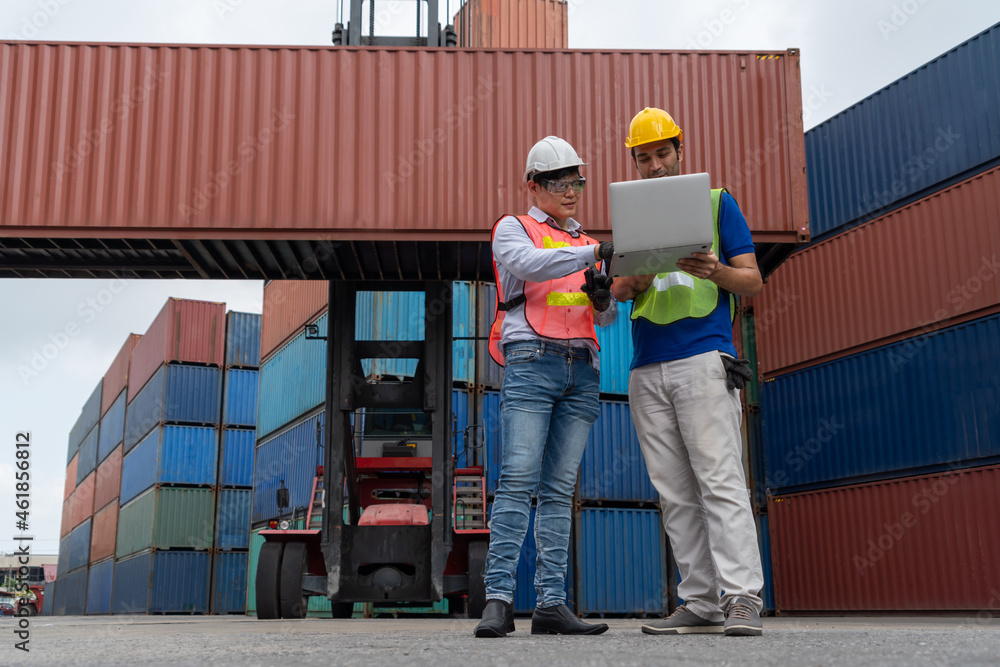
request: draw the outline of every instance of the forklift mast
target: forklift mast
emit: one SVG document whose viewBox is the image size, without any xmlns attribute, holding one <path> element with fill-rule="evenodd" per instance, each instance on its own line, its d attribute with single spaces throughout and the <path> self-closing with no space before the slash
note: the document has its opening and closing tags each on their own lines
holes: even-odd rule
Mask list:
<svg viewBox="0 0 1000 667">
<path fill-rule="evenodd" d="M 378 14 L 375 0 L 368 0 L 369 20 L 369 30 L 367 35 L 363 34 L 363 0 L 350 0 L 349 24 L 337 23 L 333 32 L 333 44 L 339 46 L 450 47 L 457 46 L 457 34 L 453 25 L 447 25 L 443 29 L 438 21 L 440 4 L 438 0 L 416 0 L 417 29 L 415 36 L 383 36 L 375 35 Z M 422 36 L 421 9 L 426 4 L 428 23 L 427 36 Z"/>
</svg>

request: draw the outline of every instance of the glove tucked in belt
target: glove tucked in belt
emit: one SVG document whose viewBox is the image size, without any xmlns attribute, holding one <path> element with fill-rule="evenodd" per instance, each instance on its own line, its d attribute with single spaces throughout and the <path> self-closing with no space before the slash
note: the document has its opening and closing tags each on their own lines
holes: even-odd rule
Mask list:
<svg viewBox="0 0 1000 667">
<path fill-rule="evenodd" d="M 601 274 L 596 274 L 590 266 L 584 272 L 586 282 L 580 288 L 588 297 L 591 301 L 595 310 L 600 312 L 606 310 L 610 305 L 612 295 L 610 289 L 613 283 L 613 279 L 607 275 Z"/>
<path fill-rule="evenodd" d="M 724 353 L 721 357 L 727 376 L 726 384 L 728 390 L 736 389 L 740 390 L 744 389 L 747 383 L 751 381 L 753 377 L 753 373 L 749 366 L 749 360 L 743 359 L 734 359 Z"/>
</svg>

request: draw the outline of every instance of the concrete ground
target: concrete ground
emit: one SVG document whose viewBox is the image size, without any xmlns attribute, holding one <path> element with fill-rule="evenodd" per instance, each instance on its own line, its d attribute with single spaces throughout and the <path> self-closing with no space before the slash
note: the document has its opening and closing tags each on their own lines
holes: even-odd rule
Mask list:
<svg viewBox="0 0 1000 667">
<path fill-rule="evenodd" d="M 609 619 L 610 631 L 597 637 L 531 636 L 529 618 L 517 618 L 517 631 L 505 639 L 475 639 L 472 634 L 476 621 L 463 619 L 408 619 L 265 621 L 244 617 L 167 617 L 145 616 L 86 617 L 37 617 L 30 619 L 30 654 L 15 649 L 17 618 L 0 618 L 0 665 L 98 665 L 110 667 L 140 665 L 329 666 L 402 667 L 410 665 L 432 665 L 436 667 L 473 667 L 526 665 L 578 667 L 616 665 L 903 665 L 909 666 L 1000 665 L 1000 613 L 968 617 L 796 617 L 764 618 L 764 636 L 755 638 L 712 636 L 650 636 L 640 633 L 641 619 Z"/>
</svg>

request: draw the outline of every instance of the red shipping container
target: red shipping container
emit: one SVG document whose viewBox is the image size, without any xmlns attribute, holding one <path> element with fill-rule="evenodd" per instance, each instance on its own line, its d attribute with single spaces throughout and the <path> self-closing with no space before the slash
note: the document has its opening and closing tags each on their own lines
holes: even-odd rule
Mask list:
<svg viewBox="0 0 1000 667">
<path fill-rule="evenodd" d="M 172 362 L 180 362 L 222 366 L 224 359 L 225 316 L 225 303 L 218 303 L 170 298 L 133 350 L 128 378 L 128 403 L 132 400 L 162 364 Z"/>
<path fill-rule="evenodd" d="M 122 471 L 123 447 L 119 446 L 112 451 L 97 469 L 94 496 L 94 508 L 103 507 L 119 495 Z"/>
<path fill-rule="evenodd" d="M 562 0 L 470 0 L 464 4 L 454 20 L 459 39 L 458 46 L 478 48 L 540 48 L 563 49 L 568 48 L 568 4 Z"/>
<path fill-rule="evenodd" d="M 64 537 L 70 533 L 73 527 L 71 524 L 72 522 L 72 512 L 73 502 L 72 493 L 65 499 L 62 506 L 62 515 L 60 533 L 60 538 Z"/>
<path fill-rule="evenodd" d="M 77 487 L 71 497 L 72 502 L 70 510 L 70 517 L 71 529 L 76 527 L 93 515 L 94 503 L 94 494 L 96 478 L 96 471 L 89 474 Z"/>
<path fill-rule="evenodd" d="M 996 609 L 1000 580 L 1000 465 L 773 497 L 768 502 L 776 606 L 779 611 L 917 611 Z"/>
<path fill-rule="evenodd" d="M 324 281 L 270 281 L 265 285 L 263 303 L 261 327 L 261 362 L 302 329 L 305 324 L 313 320 L 326 310 L 328 302 L 328 284 Z"/>
<path fill-rule="evenodd" d="M 77 475 L 79 454 L 78 453 L 74 455 L 66 469 L 66 475 L 64 487 L 64 502 L 70 496 L 76 487 L 76 479 Z"/>
<path fill-rule="evenodd" d="M 773 273 L 754 303 L 759 365 L 763 377 L 770 377 L 984 316 L 1000 309 L 1000 168 L 996 168 L 793 255 Z"/>
<path fill-rule="evenodd" d="M 104 415 L 127 385 L 131 355 L 134 348 L 141 337 L 139 334 L 130 334 L 106 372 L 102 384 L 101 417 Z"/>
<path fill-rule="evenodd" d="M 685 130 L 685 172 L 709 172 L 715 187 L 727 186 L 738 201 L 758 242 L 796 243 L 809 237 L 799 51 L 707 51 L 533 50 L 87 44 L 0 42 L 0 100 L 46 100 L 46 104 L 8 104 L 0 137 L 0 225 L 9 237 L 264 240 L 293 242 L 276 250 L 282 267 L 296 267 L 297 244 L 309 240 L 318 254 L 343 241 L 386 240 L 488 241 L 492 223 L 503 213 L 525 211 L 529 202 L 521 177 L 528 148 L 551 133 L 569 140 L 589 164 L 584 172 L 595 186 L 584 196 L 581 220 L 587 230 L 607 238 L 610 226 L 606 183 L 638 178 L 623 142 L 633 115 L 650 105 L 665 107 Z M 75 150 L 104 119 L 114 119 L 114 128 L 92 152 Z M 252 252 L 236 243 L 215 261 L 253 263 Z M 138 99 L 131 114 L 116 114 L 122 99 Z M 371 137 L 357 128 L 379 127 Z M 485 159 L 469 163 L 477 152 Z"/>
<path fill-rule="evenodd" d="M 95 514 L 92 524 L 90 555 L 90 562 L 94 563 L 114 555 L 116 543 L 116 534 L 119 511 L 118 501 L 116 499 Z"/>
</svg>

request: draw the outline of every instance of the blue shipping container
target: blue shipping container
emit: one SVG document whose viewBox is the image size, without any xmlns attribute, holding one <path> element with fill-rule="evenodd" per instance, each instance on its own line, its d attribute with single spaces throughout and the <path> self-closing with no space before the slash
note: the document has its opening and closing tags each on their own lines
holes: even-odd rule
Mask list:
<svg viewBox="0 0 1000 667">
<path fill-rule="evenodd" d="M 479 422 L 483 427 L 483 455 L 486 469 L 487 494 L 495 494 L 501 471 L 501 462 L 502 444 L 500 410 L 500 393 L 496 391 L 486 391 L 481 396 L 481 401 L 479 413 Z"/>
<path fill-rule="evenodd" d="M 266 360 L 260 368 L 257 425 L 258 441 L 313 409 L 322 405 L 325 399 L 326 341 L 307 339 L 302 331 Z M 327 317 L 325 313 L 316 320 L 320 336 L 327 336 Z"/>
<path fill-rule="evenodd" d="M 225 365 L 229 367 L 256 368 L 260 366 L 261 315 L 234 311 L 230 311 L 227 315 L 226 320 Z"/>
<path fill-rule="evenodd" d="M 251 489 L 221 489 L 218 493 L 218 504 L 215 525 L 215 549 L 248 549 L 250 532 Z"/>
<path fill-rule="evenodd" d="M 452 427 L 454 446 L 454 453 L 457 468 L 463 468 L 473 465 L 479 465 L 480 454 L 476 449 L 481 442 L 481 438 L 469 426 L 470 401 L 474 399 L 474 394 L 464 390 L 456 389 L 452 391 Z"/>
<path fill-rule="evenodd" d="M 761 404 L 767 489 L 771 492 L 803 489 L 808 485 L 826 486 L 930 472 L 947 467 L 985 464 L 1000 458 L 1000 377 L 997 373 L 996 351 L 1000 340 L 1000 315 L 994 315 L 777 377 L 762 384 Z"/>
<path fill-rule="evenodd" d="M 248 552 L 224 552 L 215 554 L 214 579 L 212 598 L 213 602 L 213 611 L 217 614 L 244 614 L 246 610 L 248 575 Z"/>
<path fill-rule="evenodd" d="M 628 401 L 599 401 L 600 415 L 590 432 L 590 436 L 582 461 L 580 475 L 580 494 L 582 499 L 644 502 L 654 502 L 660 499 L 650 480 L 633 422 Z"/>
<path fill-rule="evenodd" d="M 72 538 L 72 532 L 60 539 L 59 546 L 59 551 L 57 561 L 57 576 L 61 576 L 70 571 L 70 557 Z"/>
<path fill-rule="evenodd" d="M 250 487 L 253 482 L 254 459 L 256 430 L 232 429 L 228 428 L 223 431 L 218 484 L 225 487 Z"/>
<path fill-rule="evenodd" d="M 45 583 L 43 590 L 43 605 L 39 615 L 45 616 L 49 616 L 53 615 L 53 608 L 57 601 L 56 598 L 56 581 L 54 580 Z"/>
<path fill-rule="evenodd" d="M 84 440 L 97 424 L 100 418 L 100 410 L 103 378 L 97 385 L 85 403 L 79 416 L 69 434 L 67 464 L 72 460 L 73 455 L 77 452 Z"/>
<path fill-rule="evenodd" d="M 669 604 L 669 586 L 666 571 L 666 550 L 661 528 L 660 514 L 658 510 L 603 508 L 584 508 L 578 514 L 576 565 L 579 569 L 577 597 L 577 612 L 581 614 L 599 614 L 604 613 L 646 615 L 659 615 L 665 612 Z"/>
<path fill-rule="evenodd" d="M 630 318 L 632 307 L 632 302 L 617 303 L 618 312 L 615 322 L 607 327 L 596 327 L 597 339 L 600 349 L 600 392 L 604 393 L 624 395 L 628 395 L 629 370 L 633 354 L 633 347 Z"/>
<path fill-rule="evenodd" d="M 1000 104 L 1000 28 L 997 24 L 805 133 L 810 227 L 814 241 L 844 230 L 850 222 L 871 219 L 986 168 L 1000 157 L 1000 127 L 995 118 Z"/>
<path fill-rule="evenodd" d="M 288 428 L 260 443 L 256 451 L 253 484 L 253 502 L 251 520 L 255 525 L 278 517 L 276 492 L 282 481 L 289 490 L 289 508 L 286 515 L 298 508 L 308 509 L 318 465 L 322 464 L 325 416 L 322 411 L 305 418 Z"/>
<path fill-rule="evenodd" d="M 88 574 L 88 568 L 85 567 L 59 578 L 59 583 L 57 595 L 56 615 L 85 615 L 86 609 Z"/>
<path fill-rule="evenodd" d="M 73 571 L 86 566 L 89 561 L 92 521 L 92 519 L 88 519 L 72 530 L 70 537 L 70 548 L 68 564 L 68 571 Z"/>
<path fill-rule="evenodd" d="M 243 369 L 226 369 L 225 378 L 223 414 L 223 424 L 227 426 L 241 426 L 252 427 L 256 425 L 258 390 L 258 371 Z"/>
<path fill-rule="evenodd" d="M 357 340 L 396 341 L 418 341 L 424 339 L 424 304 L 425 294 L 421 292 L 359 292 L 357 295 L 355 336 Z M 362 369 L 366 376 L 398 376 L 413 377 L 418 360 L 402 358 L 403 359 L 361 359 Z"/>
<path fill-rule="evenodd" d="M 99 426 L 95 426 L 86 437 L 81 444 L 79 448 L 79 455 L 77 467 L 77 477 L 76 482 L 78 486 L 89 474 L 95 470 L 97 462 L 99 439 Z"/>
<path fill-rule="evenodd" d="M 126 397 L 127 391 L 123 390 L 100 420 L 100 425 L 97 463 L 101 463 L 123 440 L 125 419 Z"/>
<path fill-rule="evenodd" d="M 120 494 L 120 504 L 124 504 L 155 484 L 214 485 L 216 480 L 218 430 L 210 427 L 159 425 L 144 440 L 123 458 Z"/>
<path fill-rule="evenodd" d="M 175 613 L 208 613 L 208 602 L 211 553 L 207 551 L 146 551 L 116 562 L 113 583 L 112 610 L 114 614 Z"/>
<path fill-rule="evenodd" d="M 127 406 L 124 440 L 125 453 L 129 452 L 139 441 L 157 425 L 164 422 L 208 425 L 219 423 L 220 411 L 220 373 L 219 368 L 172 364 L 161 366 L 150 380 Z"/>
<path fill-rule="evenodd" d="M 764 586 L 760 593 L 763 603 L 763 611 L 768 612 L 775 612 L 773 577 L 773 570 L 770 545 L 769 523 L 767 514 L 760 514 L 758 518 L 759 546 L 763 572 L 764 582 Z"/>
<path fill-rule="evenodd" d="M 86 614 L 111 614 L 111 609 L 112 582 L 114 570 L 114 558 L 109 558 L 90 566 L 89 573 L 87 591 Z"/>
</svg>

